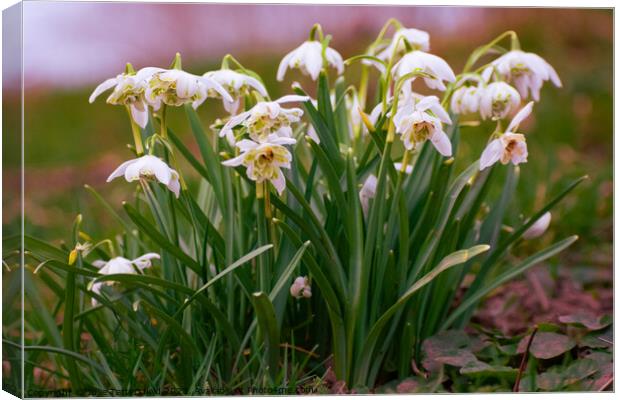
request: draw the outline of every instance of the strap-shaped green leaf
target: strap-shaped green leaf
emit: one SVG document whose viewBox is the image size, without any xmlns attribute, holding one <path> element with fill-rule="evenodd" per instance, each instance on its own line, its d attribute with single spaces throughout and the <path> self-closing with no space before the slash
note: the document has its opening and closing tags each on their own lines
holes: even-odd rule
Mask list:
<svg viewBox="0 0 620 400">
<path fill-rule="evenodd" d="M 267 363 L 269 369 L 269 373 L 273 378 L 278 372 L 280 335 L 279 327 L 276 319 L 275 310 L 272 303 L 267 295 L 262 292 L 252 294 L 252 303 L 255 310 L 259 326 L 265 342 Z"/>
<path fill-rule="evenodd" d="M 441 329 L 448 329 L 455 320 L 484 296 L 502 284 L 514 278 L 533 266 L 551 257 L 565 249 L 577 240 L 578 236 L 571 236 L 531 256 L 515 267 L 512 267 L 498 276 L 490 282 L 482 286 L 465 299 L 449 316 L 443 324 Z"/>
<path fill-rule="evenodd" d="M 133 222 L 140 228 L 142 232 L 149 236 L 151 239 L 174 257 L 198 274 L 201 274 L 201 267 L 198 262 L 185 253 L 181 248 L 169 241 L 166 237 L 156 230 L 156 228 L 133 207 L 129 203 L 124 203 L 123 205 L 127 213 Z"/>
<path fill-rule="evenodd" d="M 364 343 L 364 351 L 358 360 L 355 379 L 355 383 L 359 385 L 366 385 L 366 374 L 370 369 L 370 364 L 374 356 L 374 349 L 381 334 L 383 329 L 394 313 L 398 311 L 407 301 L 407 300 L 423 287 L 431 282 L 442 272 L 453 266 L 461 264 L 481 253 L 489 249 L 489 245 L 478 245 L 466 250 L 460 250 L 445 257 L 438 265 L 425 275 L 414 283 L 399 299 L 399 300 L 386 311 L 373 326 Z"/>
</svg>

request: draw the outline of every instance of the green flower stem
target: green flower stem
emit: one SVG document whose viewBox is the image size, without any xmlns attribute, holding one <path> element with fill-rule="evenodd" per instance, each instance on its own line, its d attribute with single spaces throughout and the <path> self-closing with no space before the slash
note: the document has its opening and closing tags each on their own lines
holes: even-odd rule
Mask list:
<svg viewBox="0 0 620 400">
<path fill-rule="evenodd" d="M 322 28 L 320 24 L 316 23 L 317 24 L 314 24 L 310 32 L 309 36 L 309 40 L 312 41 L 316 40 L 316 33 L 318 32 L 319 37 L 319 41 L 323 41 L 324 40 L 324 36 Z"/>
<path fill-rule="evenodd" d="M 275 227 L 272 221 L 272 208 L 270 198 L 271 193 L 269 189 L 266 185 L 268 184 L 264 182 L 265 188 L 265 215 L 266 223 L 268 227 L 268 231 L 270 236 L 270 241 L 274 246 L 274 248 L 277 249 L 277 239 Z M 277 251 L 273 250 L 275 254 Z"/>
<path fill-rule="evenodd" d="M 167 131 L 167 123 L 166 119 L 167 111 L 167 106 L 166 104 L 162 104 L 161 112 L 160 127 L 160 134 L 162 138 L 167 139 L 168 138 Z"/>
<path fill-rule="evenodd" d="M 256 223 L 257 223 L 258 244 L 261 246 L 269 243 L 268 242 L 265 211 L 266 207 L 265 195 L 266 189 L 266 183 L 262 182 L 263 183 L 256 183 L 257 213 Z M 259 287 L 262 292 L 269 292 L 270 273 L 269 268 L 269 259 L 267 254 L 261 254 L 258 258 L 258 267 Z"/>
<path fill-rule="evenodd" d="M 463 69 L 463 73 L 468 72 L 478 60 L 482 57 L 493 47 L 507 37 L 511 37 L 511 44 L 512 50 L 518 50 L 520 46 L 517 34 L 511 30 L 503 33 L 487 44 L 483 46 L 478 48 L 471 54 L 466 63 Z"/>
<path fill-rule="evenodd" d="M 403 156 L 400 172 L 400 179 L 402 182 L 402 176 L 406 173 L 406 169 L 408 165 L 411 151 L 406 149 Z"/>
<path fill-rule="evenodd" d="M 358 100 L 362 111 L 366 110 L 366 105 L 368 88 L 369 70 L 369 66 L 363 63 L 362 64 L 362 68 L 359 87 L 358 91 L 359 95 Z"/>
<path fill-rule="evenodd" d="M 243 70 L 247 69 L 235 58 L 230 54 L 226 54 L 223 59 L 222 61 L 221 68 L 224 69 L 229 69 L 229 62 L 231 62 L 236 65 L 239 69 Z"/>
</svg>

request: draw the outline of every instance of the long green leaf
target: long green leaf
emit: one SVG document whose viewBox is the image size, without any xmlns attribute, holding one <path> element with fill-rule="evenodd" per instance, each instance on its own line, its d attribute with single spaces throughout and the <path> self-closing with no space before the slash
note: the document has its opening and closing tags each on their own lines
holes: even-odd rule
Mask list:
<svg viewBox="0 0 620 400">
<path fill-rule="evenodd" d="M 358 361 L 357 372 L 355 379 L 356 384 L 361 385 L 366 385 L 366 374 L 370 369 L 370 365 L 374 356 L 374 349 L 386 323 L 389 321 L 393 314 L 406 304 L 407 300 L 420 289 L 434 280 L 442 272 L 453 266 L 461 264 L 481 253 L 489 249 L 489 245 L 478 245 L 466 250 L 460 250 L 445 257 L 438 265 L 425 275 L 414 283 L 399 299 L 399 300 L 386 311 L 373 326 L 367 337 L 363 348 L 365 349 Z"/>
<path fill-rule="evenodd" d="M 95 369 L 96 369 L 100 372 L 105 373 L 105 371 L 103 367 L 92 360 L 78 353 L 61 348 L 50 346 L 28 345 L 30 346 L 23 346 L 24 351 L 29 352 L 34 352 L 38 351 L 45 352 L 61 354 L 62 355 L 73 360 L 79 361 L 84 363 Z M 2 339 L 3 344 L 20 349 L 23 347 L 18 344 L 5 339 Z"/>
<path fill-rule="evenodd" d="M 223 270 L 215 276 L 190 296 L 178 310 L 176 314 L 177 316 L 188 306 L 202 293 L 210 287 L 215 283 L 233 271 L 259 255 L 272 248 L 273 246 L 272 244 L 268 244 L 260 247 L 247 254 Z"/>
<path fill-rule="evenodd" d="M 265 340 L 267 362 L 269 370 L 268 372 L 273 378 L 278 373 L 279 351 L 279 344 L 280 338 L 279 333 L 279 329 L 273 305 L 266 294 L 262 292 L 252 294 L 252 303 L 254 307 L 260 328 Z"/>
<path fill-rule="evenodd" d="M 484 296 L 502 284 L 514 278 L 533 266 L 553 256 L 568 247 L 578 239 L 578 236 L 571 236 L 531 256 L 515 267 L 512 267 L 495 278 L 490 282 L 481 287 L 464 300 L 450 315 L 443 324 L 441 329 L 448 329 L 456 319 Z"/>
<path fill-rule="evenodd" d="M 207 136 L 203 128 L 197 113 L 188 103 L 185 107 L 185 109 L 191 129 L 198 144 L 201 155 L 206 166 L 205 172 L 210 178 L 208 179 L 214 189 L 215 194 L 221 207 L 226 206 L 223 198 L 223 190 L 219 172 L 221 170 L 220 157 L 216 154 L 208 140 Z"/>
<path fill-rule="evenodd" d="M 141 230 L 141 231 L 149 236 L 152 240 L 177 259 L 198 274 L 200 274 L 201 266 L 192 258 L 176 245 L 169 241 L 166 237 L 156 230 L 156 228 L 137 211 L 134 207 L 127 203 L 123 203 L 124 208 L 131 219 Z"/>
</svg>

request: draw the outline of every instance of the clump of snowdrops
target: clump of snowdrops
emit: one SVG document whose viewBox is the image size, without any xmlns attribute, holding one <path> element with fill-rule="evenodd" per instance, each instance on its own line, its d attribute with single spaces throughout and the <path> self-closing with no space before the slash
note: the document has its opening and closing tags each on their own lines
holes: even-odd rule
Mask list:
<svg viewBox="0 0 620 400">
<path fill-rule="evenodd" d="M 253 385 L 287 387 L 312 386 L 328 367 L 348 388 L 364 391 L 391 377 L 411 375 L 412 360 L 419 360 L 422 341 L 442 329 L 464 327 L 481 299 L 490 291 L 570 245 L 577 237 L 566 238 L 531 255 L 512 252 L 519 242 L 542 236 L 552 220 L 549 210 L 578 184 L 579 180 L 551 198 L 545 206 L 509 227 L 507 217 L 521 168 L 527 168 L 528 153 L 543 158 L 544 149 L 528 149 L 524 123 L 535 110 L 544 83 L 561 87 L 560 77 L 542 57 L 522 50 L 515 32 L 507 32 L 473 51 L 458 75 L 441 56 L 432 54 L 429 34 L 390 20 L 364 54 L 344 60 L 318 25 L 313 26 L 308 40 L 284 56 L 276 73 L 279 81 L 309 76 L 312 85 L 291 84 L 291 93 L 274 100 L 259 76 L 227 54 L 219 70 L 197 75 L 184 71 L 178 54 L 169 69 L 148 67 L 136 71 L 129 63 L 124 72 L 98 85 L 89 101 L 111 89 L 107 103 L 127 109 L 132 140 L 126 161 L 112 171 L 107 181 L 125 181 L 128 196 L 121 216 L 91 186 L 86 187 L 119 223 L 119 235 L 97 241 L 81 230 L 81 216 L 76 220 L 72 245 L 59 249 L 27 237 L 28 256 L 37 266 L 35 273 L 58 296 L 56 308 L 34 311 L 46 315 L 30 323 L 46 335 L 25 347 L 29 358 L 49 361 L 76 391 L 90 387 L 131 389 L 176 388 L 187 394 L 218 387 L 240 392 Z M 462 126 L 467 125 L 468 134 L 489 137 L 485 150 L 464 169 L 456 170 Z M 167 114 L 178 107 L 185 111 L 198 152 L 167 122 Z M 199 110 L 221 101 L 226 112 L 207 126 L 200 121 Z M 348 70 L 362 70 L 357 82 L 348 77 Z M 64 316 L 62 324 L 44 324 L 58 315 Z M 474 281 L 463 287 L 464 278 L 473 274 Z M 473 128 L 480 119 L 493 121 Z"/>
</svg>

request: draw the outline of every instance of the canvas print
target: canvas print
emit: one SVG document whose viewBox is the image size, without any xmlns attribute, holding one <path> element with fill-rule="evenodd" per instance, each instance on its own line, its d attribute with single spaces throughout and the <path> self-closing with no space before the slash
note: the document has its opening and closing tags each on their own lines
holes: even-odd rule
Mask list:
<svg viewBox="0 0 620 400">
<path fill-rule="evenodd" d="M 27 1 L 3 10 L 3 146 L 2 389 L 19 397 L 91 397 L 550 392 L 613 392 L 613 177 L 613 9 L 437 7 L 390 5 L 235 4 Z"/>
</svg>

